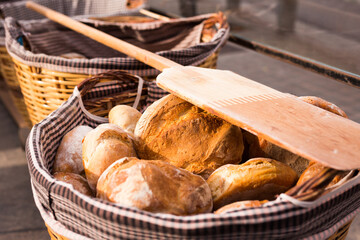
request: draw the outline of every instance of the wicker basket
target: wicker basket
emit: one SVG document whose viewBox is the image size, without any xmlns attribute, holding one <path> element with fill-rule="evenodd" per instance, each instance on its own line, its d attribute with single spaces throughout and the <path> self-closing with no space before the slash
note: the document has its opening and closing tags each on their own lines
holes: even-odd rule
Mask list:
<svg viewBox="0 0 360 240">
<path fill-rule="evenodd" d="M 32 124 L 36 124 L 45 118 L 50 113 L 58 108 L 72 93 L 75 87 L 84 79 L 91 76 L 90 75 L 70 73 L 58 72 L 42 68 L 34 67 L 24 64 L 14 59 L 15 70 L 16 70 L 18 80 L 20 84 L 22 93 L 23 93 L 27 111 L 29 114 Z M 199 67 L 216 68 L 216 64 L 218 56 L 218 51 L 210 57 L 206 59 L 206 61 L 199 65 Z M 143 78 L 148 81 L 152 81 L 155 79 L 155 75 L 152 79 L 151 77 Z"/>
<path fill-rule="evenodd" d="M 28 159 L 32 180 L 32 184 L 35 202 L 44 220 L 51 239 L 70 239 L 63 236 L 69 233 L 82 236 L 79 232 L 69 230 L 62 224 L 69 222 L 63 214 L 69 214 L 74 217 L 78 214 L 71 214 L 71 208 L 62 208 L 71 203 L 64 199 L 75 198 L 71 204 L 81 205 L 81 211 L 88 211 L 97 216 L 108 216 L 108 214 L 99 214 L 108 209 L 114 209 L 112 205 L 106 203 L 103 209 L 95 210 L 93 206 L 94 200 L 81 199 L 71 188 L 60 186 L 55 182 L 49 185 L 49 179 L 39 176 L 39 172 L 33 170 L 40 167 L 43 175 L 49 175 L 43 170 L 51 171 L 51 162 L 43 162 L 37 167 Z M 103 118 L 96 119 L 96 123 L 92 120 L 99 116 L 105 116 L 113 106 L 119 103 L 132 105 L 139 91 L 140 78 L 135 78 L 123 71 L 110 71 L 89 78 L 80 83 L 77 87 L 82 100 L 81 106 L 85 106 L 86 111 L 96 115 L 87 120 L 91 124 L 96 124 L 107 121 Z M 351 186 L 346 184 L 360 177 L 358 171 L 351 171 L 338 186 L 330 189 L 324 189 L 340 171 L 332 169 L 325 169 L 316 177 L 304 183 L 289 190 L 285 195 L 297 201 L 307 202 L 305 208 L 315 204 L 314 212 L 301 214 L 304 220 L 311 223 L 311 218 L 323 214 L 328 209 L 323 205 L 326 201 L 330 207 L 338 201 L 348 204 L 356 205 L 355 209 L 359 207 L 359 201 L 357 197 L 360 185 L 359 180 L 354 181 Z M 44 154 L 47 158 L 52 159 L 50 155 L 56 153 L 56 145 L 61 140 L 61 136 L 53 140 L 46 139 L 58 134 L 60 128 L 63 133 L 70 130 L 67 121 L 71 121 L 72 126 L 81 123 L 74 123 L 75 119 L 67 116 L 67 111 L 72 111 L 68 106 L 74 106 L 74 97 L 72 96 L 65 104 L 35 127 L 37 131 L 33 130 L 28 145 L 33 141 L 33 146 L 27 146 L 28 158 L 31 151 L 41 149 L 40 155 Z M 231 212 L 216 220 L 216 224 L 225 224 L 223 228 L 215 225 L 207 228 L 218 228 L 214 233 L 219 235 L 228 231 L 235 231 L 225 223 L 234 221 L 238 224 L 237 231 L 241 231 L 242 223 L 237 219 L 249 219 L 251 214 L 272 216 L 271 211 L 272 206 L 275 214 L 287 215 L 292 212 L 301 212 L 301 207 L 297 206 L 289 210 L 287 204 L 281 206 L 277 205 L 287 201 L 287 197 L 283 197 L 271 202 L 271 207 L 265 210 L 255 208 L 246 210 L 247 217 L 240 211 Z M 120 207 L 120 214 L 130 214 L 116 218 L 108 217 L 112 221 L 118 220 L 123 224 L 129 224 L 149 228 L 149 225 L 154 224 L 150 229 L 157 231 L 157 223 L 163 221 L 171 221 L 166 215 L 161 217 L 144 212 Z M 341 217 L 342 221 L 329 223 L 330 227 L 337 226 L 335 231 L 328 235 L 321 233 L 314 237 L 306 236 L 312 239 L 345 239 L 352 221 L 355 216 L 352 209 L 350 214 L 346 214 L 345 218 Z M 213 239 L 208 231 L 203 232 L 199 230 L 199 234 L 206 234 L 197 237 L 197 231 L 189 232 L 194 235 L 181 235 L 175 230 L 169 230 L 168 235 L 174 234 L 177 239 Z M 35 149 L 31 148 L 40 143 L 34 135 L 38 134 L 40 125 L 46 126 L 50 131 L 44 131 L 40 138 L 45 137 L 43 141 L 55 142 L 54 146 L 49 147 L 47 142 L 44 146 L 50 149 L 46 151 L 40 148 Z M 211 219 L 211 215 L 203 215 L 199 219 L 183 220 L 201 228 L 207 226 L 207 222 L 199 224 L 206 217 Z M 44 215 L 44 207 L 47 203 L 42 201 L 52 195 L 51 205 L 55 205 L 53 210 L 47 209 L 48 213 Z M 63 219 L 61 224 L 57 218 L 47 218 L 48 214 L 52 215 L 54 211 L 60 211 L 57 216 Z M 46 185 L 51 186 L 48 194 L 41 193 L 40 188 L 47 188 Z M 324 224 L 329 222 L 321 218 L 314 221 L 317 224 Z M 147 94 L 146 90 L 141 95 L 141 101 L 145 102 Z M 276 228 L 278 223 L 274 222 L 270 226 L 268 234 L 272 232 L 272 227 Z M 145 220 L 143 224 L 138 225 L 133 222 Z M 174 224 L 183 224 L 177 217 Z M 155 218 L 154 222 L 145 222 L 150 218 Z M 173 225 L 165 223 L 163 226 L 171 228 Z M 295 223 L 302 224 L 300 219 L 292 221 Z M 356 198 L 357 200 L 346 201 L 348 198 Z M 59 232 L 54 231 L 51 226 L 55 226 Z M 145 235 L 139 235 L 141 239 L 146 239 Z M 59 122 L 65 123 L 64 126 L 58 126 Z M 251 232 L 252 227 L 243 229 Z M 83 220 L 83 212 L 78 217 Z M 86 227 L 85 222 L 79 225 Z M 296 226 L 294 231 L 300 231 Z M 91 223 L 86 223 L 91 225 L 94 220 L 90 220 Z M 132 218 L 136 214 L 141 215 L 136 217 Z M 344 185 L 347 189 L 341 189 Z M 108 94 L 102 93 L 107 90 Z M 290 205 L 298 203 L 291 202 Z M 113 229 L 115 225 L 108 228 Z M 252 220 L 257 221 L 258 217 Z M 102 229 L 101 233 L 107 230 Z M 271 239 L 275 239 L 273 234 Z M 123 221 L 126 217 L 130 218 Z"/>
<path fill-rule="evenodd" d="M 70 72 L 63 72 L 51 70 L 44 67 L 35 67 L 14 58 L 13 59 L 18 82 L 14 81 L 13 84 L 19 84 L 24 97 L 25 102 L 32 124 L 36 124 L 43 119 L 50 113 L 58 108 L 72 93 L 75 86 L 84 79 L 92 75 L 93 74 L 82 74 Z M 222 14 L 214 14 L 209 19 L 204 22 L 204 27 L 202 37 L 201 35 L 203 41 L 210 41 L 212 36 L 218 31 L 217 27 L 224 28 L 228 27 L 225 19 Z M 210 68 L 216 68 L 216 64 L 218 56 L 219 50 L 218 49 L 196 66 Z M 138 73 L 136 69 L 133 70 L 146 80 L 151 81 L 155 80 L 156 75 L 145 75 Z M 142 18 L 135 18 L 135 21 L 143 22 Z M 119 17 L 115 17 L 117 22 L 122 21 Z"/>
<path fill-rule="evenodd" d="M 99 8 L 95 6 L 89 7 L 91 5 L 96 5 L 96 0 L 81 0 L 75 6 L 69 1 L 61 1 L 39 0 L 38 2 L 43 5 L 48 6 L 55 9 L 59 8 L 64 13 L 69 15 L 98 15 L 103 17 L 104 19 L 109 18 L 110 20 L 114 18 L 120 21 L 125 20 L 144 21 L 149 18 L 140 17 L 140 16 L 133 19 L 129 16 L 111 16 L 115 14 L 117 15 L 122 12 L 135 13 L 146 5 L 146 0 L 134 0 L 118 1 L 115 7 L 109 8 Z M 17 78 L 12 59 L 6 49 L 4 40 L 0 40 L 0 72 L 3 78 L 5 86 L 2 88 L 7 92 L 10 97 L 9 101 L 12 102 L 16 109 L 13 111 L 17 111 L 20 115 L 23 121 L 16 124 L 23 126 L 31 127 L 34 123 L 30 119 L 28 111 L 21 91 L 19 82 Z M 0 4 L 0 13 L 1 17 L 13 17 L 19 20 L 27 20 L 44 18 L 43 16 L 29 9 L 27 9 L 25 5 L 26 1 L 18 1 L 14 2 L 9 2 Z M 5 35 L 2 22 L 0 24 L 0 36 L 2 39 Z M 110 0 L 109 1 L 103 2 L 104 5 L 108 4 L 112 1 Z"/>
</svg>

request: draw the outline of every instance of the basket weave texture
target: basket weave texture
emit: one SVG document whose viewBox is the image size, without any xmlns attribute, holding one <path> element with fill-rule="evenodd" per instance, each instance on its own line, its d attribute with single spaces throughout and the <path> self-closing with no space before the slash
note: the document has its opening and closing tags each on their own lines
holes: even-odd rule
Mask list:
<svg viewBox="0 0 360 240">
<path fill-rule="evenodd" d="M 135 19 L 129 19 L 130 16 L 120 16 L 116 17 L 112 15 L 127 14 L 137 14 L 138 10 L 146 6 L 146 1 L 142 0 L 105 0 L 101 1 L 93 0 L 78 0 L 75 5 L 73 1 L 65 0 L 36 0 L 40 4 L 49 7 L 69 16 L 97 16 L 99 19 L 103 17 L 111 19 L 115 17 L 117 21 L 127 20 L 140 21 L 141 17 L 135 16 Z M 5 83 L 4 90 L 7 91 L 10 98 L 9 100 L 14 103 L 15 109 L 21 116 L 26 126 L 31 127 L 33 124 L 30 119 L 24 99 L 20 89 L 20 85 L 16 75 L 13 62 L 5 47 L 5 30 L 3 24 L 3 18 L 0 21 L 0 72 Z M 42 19 L 45 17 L 39 14 L 34 11 L 27 8 L 26 6 L 26 1 L 17 1 L 13 2 L 0 3 L 0 14 L 2 18 L 12 17 L 18 20 L 25 20 Z"/>
<path fill-rule="evenodd" d="M 234 239 L 344 239 L 352 220 L 360 210 L 360 176 L 356 170 L 340 185 L 335 188 L 330 192 L 323 191 L 320 186 L 326 185 L 338 171 L 328 169 L 312 180 L 311 185 L 306 184 L 295 187 L 285 194 L 281 194 L 275 201 L 268 202 L 261 207 L 237 210 L 224 214 L 205 214 L 183 217 L 164 214 L 155 214 L 132 208 L 122 206 L 102 200 L 87 197 L 74 190 L 70 185 L 55 180 L 51 175 L 54 158 L 62 137 L 71 129 L 79 125 L 87 125 L 93 127 L 106 122 L 108 119 L 88 113 L 92 111 L 98 112 L 98 104 L 103 105 L 102 114 L 109 111 L 117 94 L 138 88 L 139 80 L 125 72 L 114 71 L 95 76 L 83 82 L 76 88 L 71 96 L 64 104 L 38 124 L 34 126 L 27 142 L 26 151 L 35 202 L 48 228 L 50 235 L 53 239 L 72 239 L 81 236 L 86 239 Z M 106 102 L 110 103 L 106 109 Z"/>
<path fill-rule="evenodd" d="M 121 54 L 100 44 L 94 43 L 82 36 L 75 36 L 75 45 L 69 46 L 82 51 L 90 51 L 81 53 L 88 54 L 90 58 L 84 59 L 67 59 L 57 56 L 58 52 L 54 52 L 54 44 L 58 39 L 45 31 L 39 35 L 32 34 L 29 43 L 31 51 L 25 49 L 27 40 L 19 34 L 20 30 L 27 30 L 32 27 L 38 31 L 37 27 L 34 23 L 27 25 L 23 24 L 23 29 L 16 27 L 16 21 L 7 18 L 5 26 L 7 30 L 7 48 L 13 59 L 18 80 L 32 124 L 36 124 L 61 105 L 71 95 L 74 88 L 79 82 L 88 77 L 101 72 L 112 69 L 123 69 L 143 77 L 147 82 L 148 92 L 150 96 L 163 96 L 166 92 L 158 88 L 153 82 L 159 72 L 133 59 L 127 58 Z M 215 68 L 219 50 L 229 34 L 226 22 L 222 15 L 214 14 L 209 14 L 186 19 L 163 22 L 157 21 L 141 23 L 111 23 L 99 20 L 84 19 L 85 22 L 98 26 L 103 30 L 110 30 L 114 35 L 119 34 L 128 38 L 135 38 L 137 34 L 148 39 L 149 43 L 138 43 L 144 47 L 160 50 L 159 54 L 169 58 L 184 65 L 194 65 L 202 67 Z M 170 29 L 174 31 L 182 31 L 182 39 L 175 37 L 174 44 L 169 41 L 174 36 L 167 35 L 162 38 L 158 39 L 159 44 L 153 44 L 153 35 Z M 60 27 L 48 21 L 44 21 L 53 32 L 57 32 Z M 16 42 L 19 38 L 24 40 L 25 47 Z M 50 55 L 41 54 L 44 48 L 48 49 Z M 83 40 L 90 44 L 82 48 Z M 149 30 L 154 31 L 154 34 L 148 34 Z M 202 38 L 209 42 L 201 42 Z M 103 57 L 97 55 L 100 51 Z M 69 36 L 74 37 L 72 31 Z M 168 51 L 166 47 L 171 47 Z"/>
</svg>

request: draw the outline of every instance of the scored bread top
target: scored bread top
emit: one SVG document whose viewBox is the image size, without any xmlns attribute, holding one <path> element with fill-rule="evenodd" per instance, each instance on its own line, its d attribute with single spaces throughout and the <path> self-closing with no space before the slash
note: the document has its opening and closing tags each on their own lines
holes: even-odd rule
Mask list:
<svg viewBox="0 0 360 240">
<path fill-rule="evenodd" d="M 164 161 L 158 160 L 141 160 L 133 157 L 131 158 L 124 158 L 115 162 L 105 170 L 99 179 L 97 187 L 97 196 L 104 199 L 127 206 L 136 207 L 143 210 L 159 213 L 168 213 L 178 215 L 188 215 L 209 212 L 212 210 L 212 202 L 211 193 L 209 187 L 204 179 L 183 169 L 178 168 Z"/>
<path fill-rule="evenodd" d="M 240 163 L 244 146 L 243 146 L 241 129 L 179 98 L 173 95 L 168 95 L 157 101 L 147 109 L 139 120 L 135 130 L 135 147 L 139 157 L 143 159 L 154 159 L 163 160 L 194 173 L 198 174 L 206 178 L 217 168 L 225 164 L 232 163 Z"/>
<path fill-rule="evenodd" d="M 98 179 L 103 171 L 110 165 L 115 161 L 121 158 L 126 157 L 135 157 L 137 156 L 132 142 L 127 133 L 118 126 L 114 124 L 101 124 L 96 128 L 88 133 L 84 139 L 83 148 L 83 163 L 86 176 L 90 186 L 95 191 L 96 184 Z"/>
</svg>

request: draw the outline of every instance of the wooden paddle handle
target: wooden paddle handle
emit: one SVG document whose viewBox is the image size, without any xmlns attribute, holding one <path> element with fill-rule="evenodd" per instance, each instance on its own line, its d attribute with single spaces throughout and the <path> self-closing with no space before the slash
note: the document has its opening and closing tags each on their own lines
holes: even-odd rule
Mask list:
<svg viewBox="0 0 360 240">
<path fill-rule="evenodd" d="M 53 10 L 31 1 L 26 2 L 27 7 L 41 14 L 54 21 L 71 29 L 88 37 L 105 45 L 125 54 L 161 71 L 166 68 L 172 67 L 181 66 L 181 65 L 175 62 L 151 52 L 140 48 L 121 40 L 103 32 L 82 23 Z"/>
</svg>

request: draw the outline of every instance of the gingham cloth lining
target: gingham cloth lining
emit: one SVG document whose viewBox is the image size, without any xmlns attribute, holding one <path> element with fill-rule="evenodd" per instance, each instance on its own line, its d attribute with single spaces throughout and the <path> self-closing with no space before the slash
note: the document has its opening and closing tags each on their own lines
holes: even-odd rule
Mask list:
<svg viewBox="0 0 360 240">
<path fill-rule="evenodd" d="M 94 26 L 98 29 L 124 41 L 138 46 L 152 52 L 171 51 L 185 49 L 199 44 L 203 27 L 203 18 L 186 21 L 167 22 L 155 21 L 147 23 L 129 23 L 125 22 L 119 23 L 110 23 L 105 21 L 82 18 L 82 21 Z M 79 53 L 84 55 L 89 59 L 100 57 L 102 58 L 125 57 L 125 55 L 115 50 L 93 40 L 76 32 L 59 25 L 49 20 L 19 21 L 21 26 L 18 33 L 14 36 L 15 39 L 17 35 L 25 35 L 32 53 L 36 54 L 41 53 L 51 56 L 59 56 L 64 53 L 73 52 Z"/>
<path fill-rule="evenodd" d="M 36 2 L 44 6 L 48 7 L 52 9 L 60 12 L 68 16 L 80 16 L 84 17 L 91 16 L 109 16 L 122 14 L 126 15 L 130 15 L 137 14 L 138 10 L 147 6 L 145 2 L 141 5 L 133 9 L 129 9 L 126 7 L 127 1 L 125 0 L 55 0 L 33 0 Z M 12 17 L 18 20 L 24 20 L 41 19 L 45 18 L 45 17 L 30 9 L 25 6 L 26 1 L 18 1 L 16 2 L 9 2 L 0 4 L 0 12 L 4 18 L 8 17 Z M 3 20 L 0 20 L 0 45 L 5 46 L 5 30 L 3 26 Z"/>
<path fill-rule="evenodd" d="M 50 174 L 52 163 L 58 146 L 63 135 L 77 125 L 84 124 L 94 127 L 100 123 L 107 122 L 104 118 L 95 117 L 83 110 L 80 96 L 76 88 L 73 94 L 61 107 L 40 123 L 34 126 L 28 139 L 26 150 L 34 194 L 42 208 L 47 214 L 44 220 L 58 233 L 70 239 L 85 236 L 94 239 L 151 239 L 235 239 L 299 239 L 303 238 L 312 239 L 324 239 L 330 236 L 345 223 L 355 216 L 359 212 L 360 202 L 360 175 L 353 178 L 336 190 L 327 194 L 306 207 L 297 206 L 290 198 L 283 195 L 276 200 L 268 203 L 262 207 L 232 212 L 220 215 L 209 214 L 181 217 L 165 214 L 155 214 L 87 197 L 74 190 L 70 185 L 56 181 Z M 100 92 L 106 95 L 108 90 L 104 89 Z"/>
<path fill-rule="evenodd" d="M 6 46 L 10 55 L 19 61 L 27 65 L 63 72 L 77 73 L 81 73 L 94 75 L 107 70 L 116 69 L 120 69 L 125 70 L 140 76 L 155 76 L 160 72 L 134 59 L 125 57 L 105 58 L 81 59 L 65 59 L 61 57 L 42 54 L 35 54 L 25 49 L 18 43 L 17 39 L 22 30 L 16 25 L 16 21 L 12 18 L 7 18 L 5 21 L 6 39 Z M 197 65 L 205 61 L 206 59 L 220 48 L 228 38 L 229 29 L 220 29 L 210 42 L 197 44 L 197 45 L 185 49 L 156 52 L 160 55 L 170 59 L 183 65 Z M 190 18 L 180 19 L 175 19 L 168 22 L 163 22 L 161 26 L 175 25 L 180 23 L 204 20 L 210 17 L 212 14 L 207 14 Z M 128 24 L 135 31 L 141 26 L 145 26 L 151 29 L 158 27 L 161 23 L 157 22 L 152 23 L 136 24 Z"/>
</svg>

